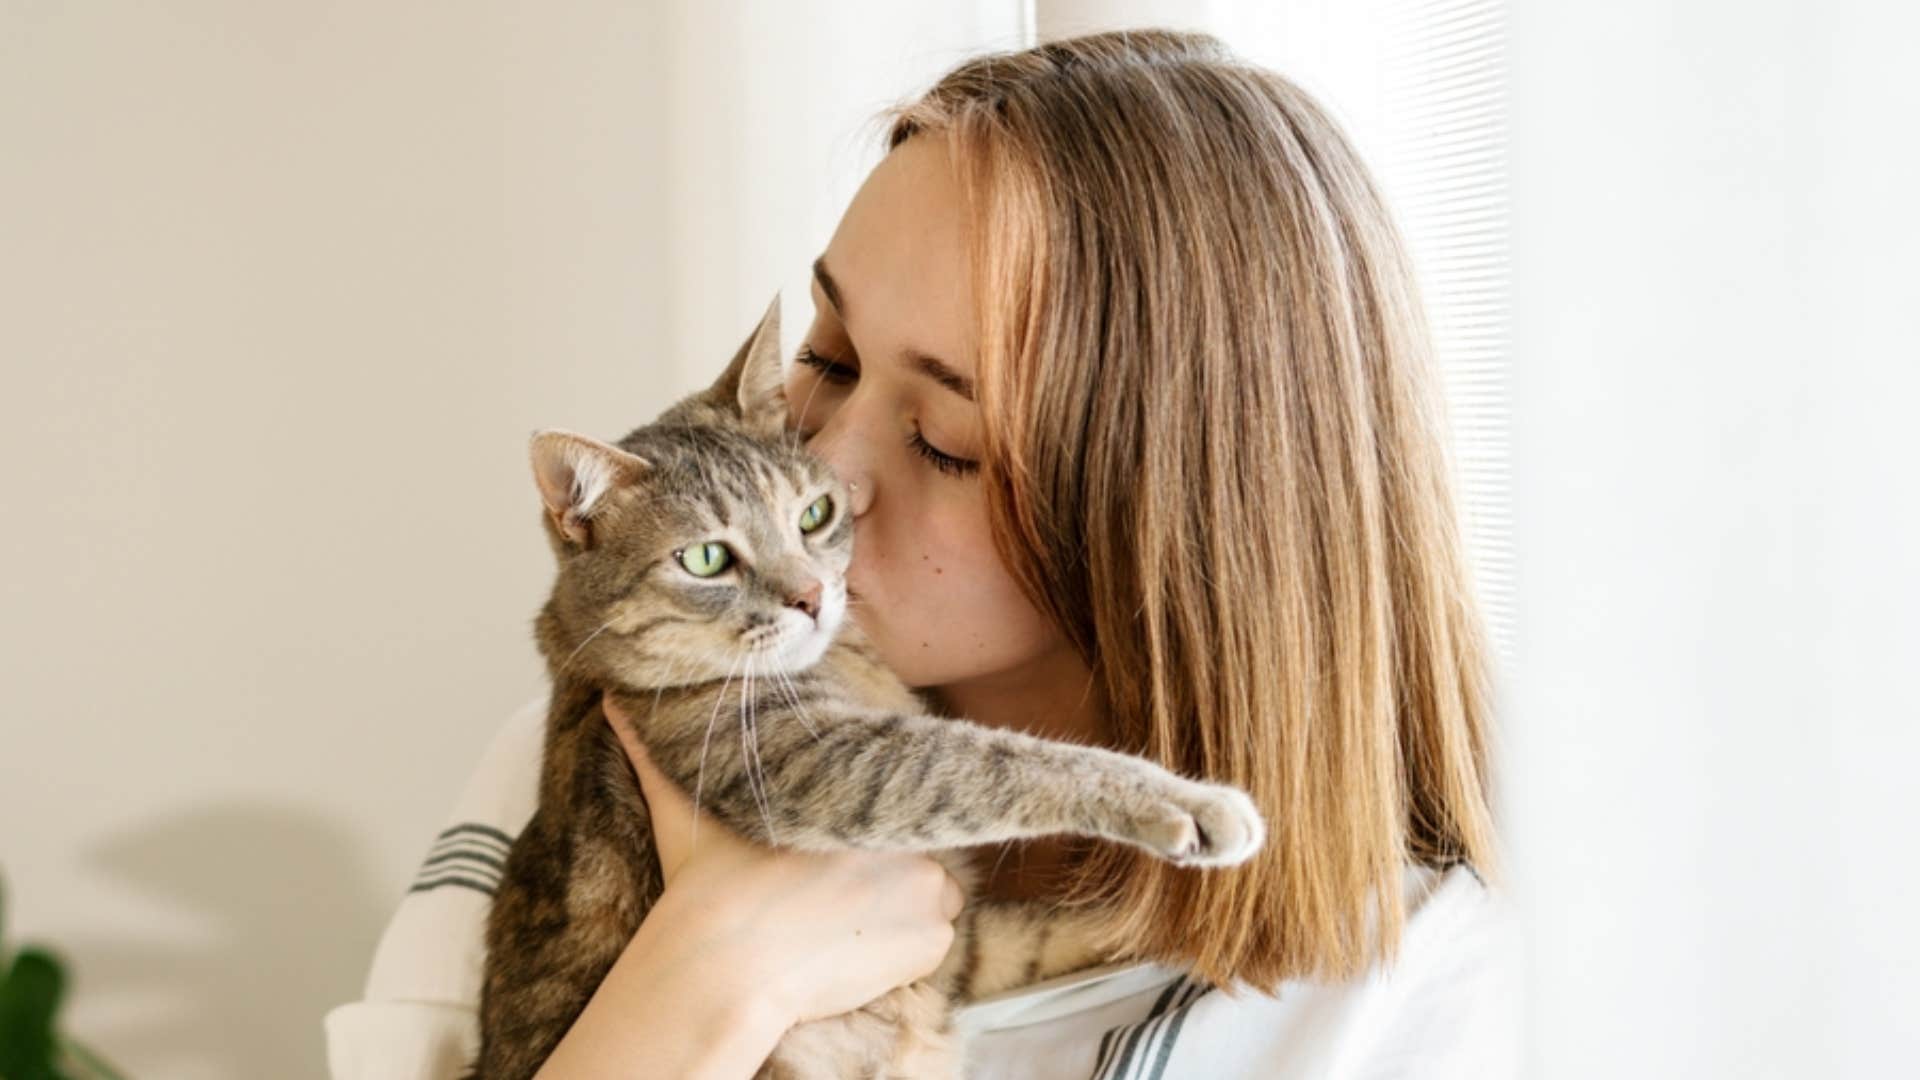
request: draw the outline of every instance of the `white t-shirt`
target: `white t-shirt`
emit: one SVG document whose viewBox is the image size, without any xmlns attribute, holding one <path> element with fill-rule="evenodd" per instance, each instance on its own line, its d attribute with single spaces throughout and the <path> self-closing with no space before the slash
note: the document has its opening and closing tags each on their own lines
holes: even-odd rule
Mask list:
<svg viewBox="0 0 1920 1080">
<path fill-rule="evenodd" d="M 1391 967 L 1344 983 L 1285 982 L 1271 996 L 1242 988 L 1237 997 L 1188 979 L 1177 969 L 1149 963 L 1123 963 L 1094 968 L 975 1002 L 957 1012 L 955 1023 L 969 1035 L 966 1080 L 1236 1080 L 1240 1078 L 1454 1077 L 1501 1080 L 1520 1074 L 1519 936 L 1510 905 L 1462 865 L 1445 871 L 1409 866 L 1404 884 L 1408 915 L 1398 957 Z M 534 811 L 547 701 L 540 698 L 517 712 L 497 735 L 382 936 L 361 1000 L 336 1006 L 324 1018 L 332 1080 L 456 1080 L 477 1053 L 485 919 L 509 844 Z"/>
</svg>

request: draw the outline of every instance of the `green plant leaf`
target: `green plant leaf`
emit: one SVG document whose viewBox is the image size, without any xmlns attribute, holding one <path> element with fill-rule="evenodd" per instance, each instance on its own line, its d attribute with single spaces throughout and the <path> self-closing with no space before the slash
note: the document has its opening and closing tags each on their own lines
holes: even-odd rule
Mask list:
<svg viewBox="0 0 1920 1080">
<path fill-rule="evenodd" d="M 60 1080 L 51 1060 L 54 1045 L 53 1020 L 65 991 L 65 972 L 58 959 L 46 950 L 30 947 L 21 949 L 0 982 L 0 1075 L 9 1080 Z"/>
</svg>

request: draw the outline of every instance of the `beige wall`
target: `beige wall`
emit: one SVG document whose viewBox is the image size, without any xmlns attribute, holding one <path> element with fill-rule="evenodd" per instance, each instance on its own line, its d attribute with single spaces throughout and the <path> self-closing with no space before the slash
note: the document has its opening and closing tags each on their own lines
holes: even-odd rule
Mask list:
<svg viewBox="0 0 1920 1080">
<path fill-rule="evenodd" d="M 0 663 L 7 704 L 0 748 L 0 865 L 8 890 L 9 931 L 61 947 L 77 976 L 67 1025 L 144 1078 L 321 1076 L 321 1012 L 356 994 L 375 936 L 492 730 L 542 685 L 527 627 L 550 573 L 523 454 L 527 433 L 550 424 L 617 436 L 723 362 L 778 286 L 785 285 L 789 344 L 807 313 L 804 271 L 875 152 L 860 123 L 977 45 L 1017 45 L 1020 5 L 746 4 L 315 2 L 3 3 L 0 9 Z"/>
</svg>

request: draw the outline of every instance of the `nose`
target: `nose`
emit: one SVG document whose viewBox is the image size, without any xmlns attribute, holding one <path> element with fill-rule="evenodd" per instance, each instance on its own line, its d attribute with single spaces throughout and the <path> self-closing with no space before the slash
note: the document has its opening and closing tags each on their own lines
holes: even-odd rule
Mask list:
<svg viewBox="0 0 1920 1080">
<path fill-rule="evenodd" d="M 873 497 L 873 488 L 870 478 L 863 472 L 849 478 L 846 483 L 849 500 L 849 512 L 856 518 L 865 515 Z"/>
<path fill-rule="evenodd" d="M 791 594 L 786 598 L 786 606 L 799 608 L 811 618 L 818 619 L 822 586 L 818 580 L 810 581 L 810 586 L 802 591 Z"/>
<path fill-rule="evenodd" d="M 827 424 L 817 431 L 808 443 L 808 449 L 827 464 L 834 474 L 847 487 L 848 511 L 856 518 L 865 514 L 872 504 L 875 494 L 875 486 L 871 472 L 864 464 L 865 449 L 858 445 L 857 429 L 848 417 L 851 407 L 850 402 L 840 406 L 829 418 Z"/>
<path fill-rule="evenodd" d="M 854 517 L 863 516 L 871 506 L 874 496 L 874 484 L 870 471 L 847 460 L 850 455 L 816 451 L 827 463 L 836 477 L 842 481 L 846 489 L 848 503 L 846 510 Z"/>
</svg>

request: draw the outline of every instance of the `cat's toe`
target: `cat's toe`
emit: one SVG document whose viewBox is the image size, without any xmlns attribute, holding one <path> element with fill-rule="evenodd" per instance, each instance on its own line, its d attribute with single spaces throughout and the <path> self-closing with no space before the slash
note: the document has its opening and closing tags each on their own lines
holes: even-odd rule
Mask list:
<svg viewBox="0 0 1920 1080">
<path fill-rule="evenodd" d="M 1201 848 L 1200 829 L 1192 814 L 1181 806 L 1171 802 L 1158 806 L 1158 812 L 1137 825 L 1137 839 L 1160 856 L 1174 862 L 1184 862 Z"/>
<path fill-rule="evenodd" d="M 1259 850 L 1265 839 L 1264 821 L 1251 798 L 1242 790 L 1227 785 L 1204 785 L 1203 794 L 1190 805 L 1190 813 L 1198 834 L 1197 841 L 1189 852 L 1171 856 L 1180 865 L 1201 866 L 1230 866 L 1244 862 Z"/>
</svg>

